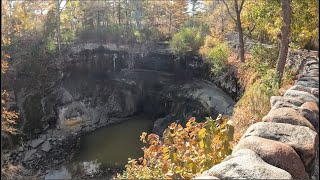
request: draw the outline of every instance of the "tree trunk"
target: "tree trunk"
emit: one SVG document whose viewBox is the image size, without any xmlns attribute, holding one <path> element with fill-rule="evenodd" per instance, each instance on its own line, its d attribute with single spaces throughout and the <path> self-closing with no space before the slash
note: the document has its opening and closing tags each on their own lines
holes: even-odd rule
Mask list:
<svg viewBox="0 0 320 180">
<path fill-rule="evenodd" d="M 172 12 L 170 10 L 169 19 L 169 36 L 171 33 L 172 19 Z"/>
<path fill-rule="evenodd" d="M 120 0 L 119 0 L 118 11 L 118 18 L 119 26 L 121 23 L 121 8 L 120 4 L 121 4 Z"/>
<path fill-rule="evenodd" d="M 57 18 L 57 40 L 59 55 L 61 55 L 61 40 L 60 25 L 60 3 L 59 1 L 61 0 L 56 0 L 56 4 Z"/>
<path fill-rule="evenodd" d="M 115 0 L 113 2 L 112 15 L 113 19 L 112 23 L 113 22 L 117 21 L 114 19 L 116 19 L 115 16 Z"/>
<path fill-rule="evenodd" d="M 241 24 L 241 21 L 240 16 L 241 10 L 239 10 L 238 5 L 238 1 L 236 0 L 234 0 L 235 9 L 236 15 L 236 19 L 237 29 L 239 34 L 238 38 L 239 36 L 239 45 L 240 49 L 239 50 L 240 60 L 241 62 L 245 62 L 244 53 L 244 47 L 243 32 Z"/>
<path fill-rule="evenodd" d="M 290 0 L 281 0 L 282 12 L 282 16 L 284 24 L 281 28 L 281 36 L 280 47 L 277 65 L 276 69 L 279 80 L 279 85 L 281 82 L 281 80 L 282 78 L 285 65 L 288 51 L 289 42 L 290 24 L 291 11 L 290 4 Z"/>
</svg>

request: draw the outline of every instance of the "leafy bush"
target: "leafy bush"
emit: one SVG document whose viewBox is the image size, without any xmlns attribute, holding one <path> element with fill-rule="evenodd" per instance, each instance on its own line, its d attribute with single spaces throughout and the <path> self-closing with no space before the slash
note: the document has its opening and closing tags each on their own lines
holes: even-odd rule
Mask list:
<svg viewBox="0 0 320 180">
<path fill-rule="evenodd" d="M 270 69 L 271 68 L 275 68 L 276 66 L 278 55 L 279 53 L 278 48 L 274 47 L 275 48 L 268 48 L 258 43 L 259 44 L 254 44 L 251 50 L 251 51 L 253 58 L 253 62 L 255 62 L 254 66 L 255 65 L 259 65 L 262 64 Z M 261 71 L 263 72 L 267 71 L 265 70 Z"/>
<path fill-rule="evenodd" d="M 228 58 L 230 54 L 230 50 L 227 43 L 225 42 L 221 42 L 219 39 L 212 36 L 207 36 L 205 39 L 204 44 L 199 50 L 199 52 L 205 60 L 206 59 L 211 65 L 211 72 L 215 75 L 217 75 L 221 73 L 225 66 L 226 61 Z"/>
<path fill-rule="evenodd" d="M 74 41 L 75 39 L 75 31 L 72 31 L 68 29 L 64 30 L 63 30 L 61 34 L 61 39 L 62 43 L 70 43 Z"/>
<path fill-rule="evenodd" d="M 159 32 L 154 28 L 143 28 L 140 30 L 136 30 L 138 29 L 133 30 L 134 38 L 135 36 L 135 41 L 139 43 L 145 43 L 143 42 L 158 40 L 160 35 L 159 36 Z"/>
<path fill-rule="evenodd" d="M 187 27 L 180 30 L 178 33 L 174 34 L 172 38 L 169 42 L 170 47 L 174 54 L 178 56 L 184 57 L 187 53 L 188 52 L 197 52 L 203 43 L 205 35 L 203 28 L 191 28 Z"/>
<path fill-rule="evenodd" d="M 233 139 L 233 127 L 226 122 L 226 118 L 219 115 L 217 119 L 207 118 L 205 123 L 199 123 L 195 122 L 195 118 L 191 118 L 186 124 L 185 128 L 178 124 L 173 123 L 164 131 L 162 140 L 160 140 L 158 135 L 142 133 L 140 137 L 143 142 L 147 144 L 147 147 L 143 147 L 144 156 L 137 160 L 135 159 L 129 160 L 122 175 L 118 174 L 116 178 L 121 179 L 178 179 L 187 179 L 192 178 L 215 165 L 219 163 L 228 155 L 232 152 L 230 143 Z"/>
<path fill-rule="evenodd" d="M 227 43 L 223 43 L 216 45 L 214 48 L 210 49 L 208 53 L 207 58 L 212 65 L 211 72 L 216 75 L 217 75 L 221 73 L 225 66 L 226 60 L 228 59 L 230 52 Z"/>
</svg>

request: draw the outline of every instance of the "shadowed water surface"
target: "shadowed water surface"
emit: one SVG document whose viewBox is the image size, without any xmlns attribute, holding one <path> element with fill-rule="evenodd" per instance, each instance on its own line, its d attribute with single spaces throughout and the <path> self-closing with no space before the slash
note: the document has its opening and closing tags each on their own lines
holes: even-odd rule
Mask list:
<svg viewBox="0 0 320 180">
<path fill-rule="evenodd" d="M 115 124 L 110 126 L 99 129 L 81 138 L 80 143 L 80 150 L 76 154 L 74 160 L 80 162 L 97 160 L 98 163 L 101 163 L 101 167 L 110 168 L 117 166 L 123 166 L 127 164 L 128 158 L 138 158 L 142 156 L 144 152 L 140 149 L 143 147 L 143 143 L 140 140 L 140 136 L 142 132 L 150 133 L 153 125 L 153 121 L 145 117 L 141 116 L 138 116 L 119 124 Z"/>
<path fill-rule="evenodd" d="M 97 173 L 105 174 L 104 177 L 110 177 L 115 175 L 116 169 L 123 168 L 127 163 L 129 158 L 138 158 L 143 156 L 143 152 L 142 150 L 143 144 L 140 140 L 140 135 L 144 132 L 151 133 L 154 122 L 149 118 L 142 116 L 137 116 L 118 124 L 114 124 L 109 126 L 98 129 L 87 135 L 81 137 L 80 144 L 80 148 L 75 155 L 71 163 L 56 169 L 49 170 L 44 179 L 69 179 L 81 176 L 85 174 L 89 176 L 93 176 Z"/>
</svg>

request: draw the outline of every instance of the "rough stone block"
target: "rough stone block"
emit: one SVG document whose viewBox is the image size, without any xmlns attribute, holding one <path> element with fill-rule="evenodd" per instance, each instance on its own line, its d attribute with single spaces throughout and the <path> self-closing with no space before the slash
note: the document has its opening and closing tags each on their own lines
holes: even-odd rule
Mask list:
<svg viewBox="0 0 320 180">
<path fill-rule="evenodd" d="M 284 102 L 292 104 L 295 106 L 299 107 L 300 106 L 304 103 L 302 100 L 295 98 L 289 97 L 275 96 L 271 96 L 270 100 L 271 106 L 274 106 L 275 104 L 276 103 L 280 101 L 280 102 Z"/>
<path fill-rule="evenodd" d="M 221 163 L 214 166 L 202 175 L 213 176 L 223 179 L 238 179 L 242 178 L 249 179 L 292 179 L 292 176 L 288 172 L 284 170 L 271 165 L 263 161 L 256 153 L 251 150 L 247 149 L 242 149 L 233 154 L 231 158 Z"/>
<path fill-rule="evenodd" d="M 302 103 L 301 107 L 307 108 L 311 110 L 319 116 L 319 108 L 317 104 L 313 102 L 307 102 L 303 104 Z"/>
<path fill-rule="evenodd" d="M 243 135 L 242 139 L 251 136 L 257 136 L 263 138 L 274 140 L 284 143 L 292 147 L 297 153 L 300 157 L 305 166 L 305 167 L 309 167 L 310 164 L 316 155 L 316 151 L 318 144 L 318 134 L 306 127 L 302 126 L 297 126 L 289 124 L 282 123 L 264 122 L 259 122 L 254 124 L 249 127 L 244 135 Z"/>
<path fill-rule="evenodd" d="M 280 108 L 270 111 L 264 118 L 263 116 L 262 121 L 269 122 L 286 123 L 294 125 L 306 126 L 315 131 L 316 131 L 312 124 L 304 117 L 298 112 L 294 109 L 292 108 L 282 107 L 284 108 Z"/>
<path fill-rule="evenodd" d="M 304 102 L 314 102 L 318 104 L 319 102 L 318 98 L 317 98 L 313 95 L 310 93 L 301 91 L 293 90 L 287 90 L 285 94 L 284 93 L 284 97 L 292 97 L 300 100 Z"/>
<path fill-rule="evenodd" d="M 318 83 L 314 83 L 306 81 L 298 81 L 294 84 L 297 85 L 301 85 L 302 86 L 315 88 L 319 87 L 319 84 Z"/>
<path fill-rule="evenodd" d="M 318 115 L 311 110 L 307 108 L 303 107 L 300 107 L 296 109 L 299 113 L 305 117 L 313 126 L 316 130 L 318 133 L 319 131 L 319 119 Z"/>
<path fill-rule="evenodd" d="M 267 163 L 280 168 L 288 172 L 292 175 L 294 179 L 300 179 L 309 177 L 305 171 L 305 168 L 299 156 L 292 147 L 286 144 L 276 141 L 255 136 L 248 136 L 248 137 L 241 139 L 237 146 L 233 149 L 233 153 L 234 153 L 241 149 L 249 149 L 253 151 L 261 157 Z"/>
</svg>

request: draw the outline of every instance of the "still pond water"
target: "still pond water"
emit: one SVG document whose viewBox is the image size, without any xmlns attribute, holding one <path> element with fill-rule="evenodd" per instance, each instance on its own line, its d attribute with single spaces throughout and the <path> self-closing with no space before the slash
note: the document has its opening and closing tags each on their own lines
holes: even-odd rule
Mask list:
<svg viewBox="0 0 320 180">
<path fill-rule="evenodd" d="M 85 173 L 93 175 L 100 170 L 104 171 L 108 169 L 112 169 L 124 167 L 127 163 L 129 158 L 138 158 L 143 156 L 143 152 L 142 150 L 143 144 L 140 140 L 140 136 L 142 132 L 150 133 L 153 126 L 153 122 L 152 120 L 142 116 L 138 116 L 118 124 L 111 125 L 107 127 L 100 128 L 85 136 L 81 137 L 80 144 L 80 150 L 74 155 L 73 162 L 65 166 L 63 166 L 58 169 L 50 170 L 44 179 L 67 179 L 72 178 L 79 173 L 77 169 L 82 168 Z"/>
</svg>

